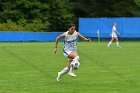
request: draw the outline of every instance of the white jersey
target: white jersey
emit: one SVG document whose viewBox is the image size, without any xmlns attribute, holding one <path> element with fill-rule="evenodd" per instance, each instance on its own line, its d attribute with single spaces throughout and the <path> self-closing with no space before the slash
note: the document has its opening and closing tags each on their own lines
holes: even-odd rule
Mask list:
<svg viewBox="0 0 140 93">
<path fill-rule="evenodd" d="M 76 31 L 71 35 L 68 34 L 68 31 L 64 33 L 65 35 L 64 41 L 64 45 L 63 50 L 64 52 L 69 51 L 77 52 L 77 44 L 76 46 L 77 42 L 78 35 Z"/>
<path fill-rule="evenodd" d="M 115 26 L 113 26 L 112 31 L 112 37 L 116 37 L 115 38 L 117 37 L 116 30 L 117 30 Z"/>
</svg>

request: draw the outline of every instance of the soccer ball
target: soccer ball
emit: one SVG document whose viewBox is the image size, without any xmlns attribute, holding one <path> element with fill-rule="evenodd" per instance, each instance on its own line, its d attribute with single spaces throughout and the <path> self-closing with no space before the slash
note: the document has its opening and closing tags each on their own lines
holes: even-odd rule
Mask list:
<svg viewBox="0 0 140 93">
<path fill-rule="evenodd" d="M 74 68 L 75 69 L 79 68 L 80 64 L 78 61 L 73 61 L 75 62 L 71 62 L 71 64 Z"/>
</svg>

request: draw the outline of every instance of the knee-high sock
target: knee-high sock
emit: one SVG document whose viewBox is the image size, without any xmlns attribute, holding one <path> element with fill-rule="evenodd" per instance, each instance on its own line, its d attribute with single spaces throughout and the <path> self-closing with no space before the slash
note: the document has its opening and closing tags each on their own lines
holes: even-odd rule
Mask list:
<svg viewBox="0 0 140 93">
<path fill-rule="evenodd" d="M 116 42 L 117 47 L 119 47 L 119 42 Z"/>
<path fill-rule="evenodd" d="M 73 59 L 73 63 L 75 61 L 77 61 L 79 60 L 79 56 L 77 56 Z"/>
<path fill-rule="evenodd" d="M 70 73 L 74 73 L 74 69 L 73 66 L 71 66 L 69 71 Z"/>
<path fill-rule="evenodd" d="M 60 71 L 60 75 L 62 75 L 68 72 L 69 70 L 68 66 L 67 68 L 66 66 L 64 69 Z"/>
<path fill-rule="evenodd" d="M 68 72 L 73 73 L 74 73 L 74 69 L 72 65 L 71 64 L 70 71 Z M 79 60 L 79 56 L 76 56 L 73 60 L 72 62 L 77 61 Z"/>
<path fill-rule="evenodd" d="M 110 46 L 112 42 L 110 41 L 108 44 L 108 48 Z"/>
</svg>

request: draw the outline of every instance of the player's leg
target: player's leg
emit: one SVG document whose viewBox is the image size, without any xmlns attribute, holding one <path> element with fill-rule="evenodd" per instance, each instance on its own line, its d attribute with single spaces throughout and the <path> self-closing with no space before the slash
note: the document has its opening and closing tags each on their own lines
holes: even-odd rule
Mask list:
<svg viewBox="0 0 140 93">
<path fill-rule="evenodd" d="M 62 76 L 63 75 L 69 71 L 69 69 L 70 68 L 66 67 L 63 69 L 59 72 L 58 71 L 57 81 L 60 81 L 60 79 Z"/>
<path fill-rule="evenodd" d="M 68 64 L 69 69 L 69 73 L 68 74 L 73 77 L 77 77 L 76 76 L 74 73 L 74 68 L 72 64 L 71 66 L 71 62 L 74 60 L 70 60 Z"/>
<path fill-rule="evenodd" d="M 110 48 L 111 43 L 114 41 L 114 37 L 113 36 L 111 40 L 108 44 L 108 48 Z"/>
<path fill-rule="evenodd" d="M 118 48 L 122 48 L 119 46 L 118 38 L 116 36 L 115 40 L 116 38 L 116 44 Z"/>
<path fill-rule="evenodd" d="M 79 59 L 79 57 L 76 52 L 71 52 L 68 57 L 69 58 L 74 60 L 69 61 L 69 69 L 70 67 L 69 74 L 71 76 L 76 77 L 76 75 L 74 73 L 74 68 L 72 64 L 71 66 L 71 62 L 78 61 Z"/>
<path fill-rule="evenodd" d="M 66 66 L 68 67 L 63 68 L 59 73 L 58 71 L 57 81 L 61 81 L 60 80 L 62 76 L 63 75 L 69 71 L 69 66 Z M 68 57 L 68 56 L 70 52 L 63 52 L 64 56 L 67 57 Z M 68 65 L 69 65 L 69 61 L 68 60 Z"/>
<path fill-rule="evenodd" d="M 61 81 L 60 80 L 62 76 L 63 75 L 69 71 L 69 75 L 75 77 L 77 76 L 74 74 L 74 69 L 72 65 L 71 66 L 71 62 L 76 60 L 77 62 L 79 58 L 79 57 L 76 52 L 68 51 L 64 51 L 64 56 L 68 57 L 69 58 L 68 65 L 68 66 L 63 69 L 59 72 L 58 71 L 57 81 Z"/>
</svg>

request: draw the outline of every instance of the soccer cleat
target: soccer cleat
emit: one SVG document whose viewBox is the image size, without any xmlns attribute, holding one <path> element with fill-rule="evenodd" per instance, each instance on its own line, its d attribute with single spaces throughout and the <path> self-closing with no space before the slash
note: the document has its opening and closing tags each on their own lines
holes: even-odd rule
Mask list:
<svg viewBox="0 0 140 93">
<path fill-rule="evenodd" d="M 69 71 L 69 75 L 73 77 L 77 77 L 76 76 L 74 73 L 70 73 Z"/>
<path fill-rule="evenodd" d="M 57 81 L 61 81 L 60 80 L 61 77 L 60 72 L 58 72 Z"/>
<path fill-rule="evenodd" d="M 106 46 L 109 48 L 110 48 L 110 46 Z"/>
<path fill-rule="evenodd" d="M 121 48 L 121 46 L 118 46 L 118 48 Z"/>
</svg>

